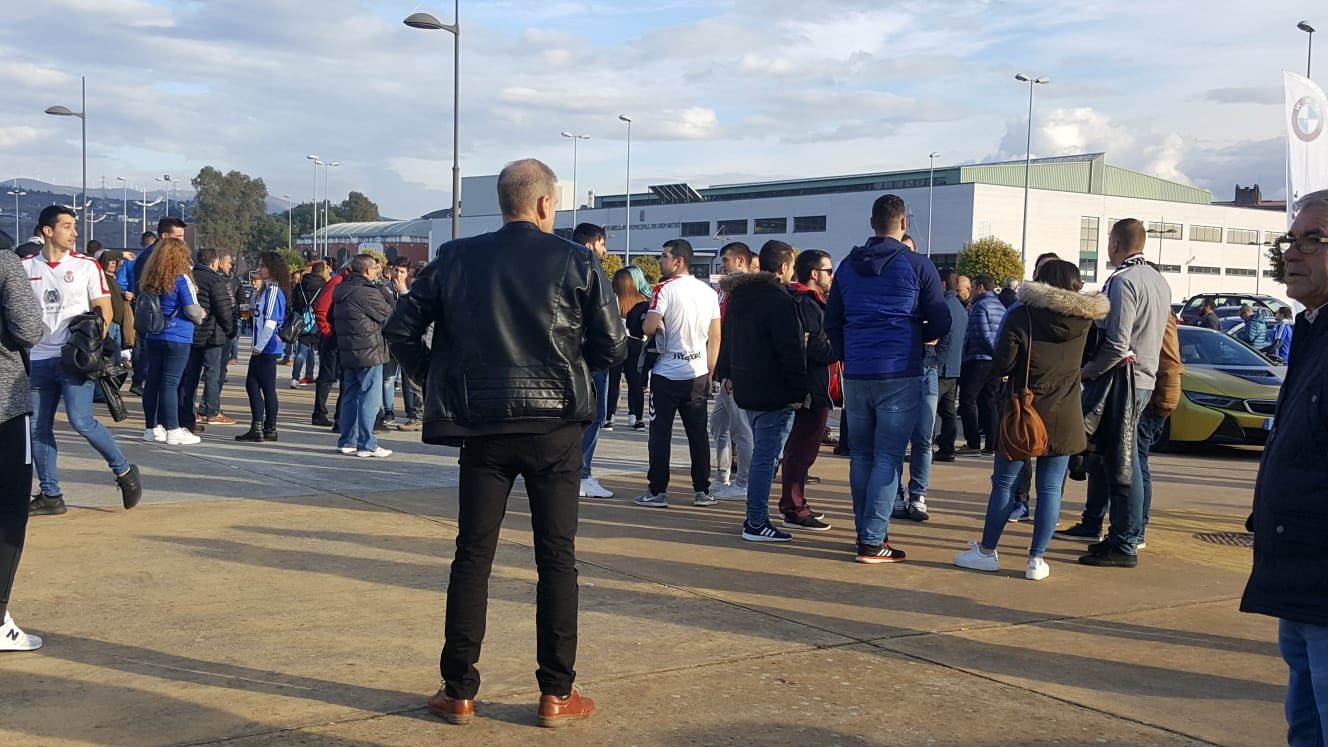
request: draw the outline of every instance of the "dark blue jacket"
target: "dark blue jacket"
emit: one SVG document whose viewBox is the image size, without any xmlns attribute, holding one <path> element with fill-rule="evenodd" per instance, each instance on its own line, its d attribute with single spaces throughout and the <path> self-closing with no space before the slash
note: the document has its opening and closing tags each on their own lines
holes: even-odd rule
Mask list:
<svg viewBox="0 0 1328 747">
<path fill-rule="evenodd" d="M 844 377 L 850 379 L 889 379 L 921 376 L 923 371 L 923 344 L 941 338 L 950 328 L 950 311 L 944 299 L 937 270 L 932 263 L 893 238 L 876 236 L 869 239 L 864 246 L 854 248 L 838 268 L 826 305 L 825 328 L 835 349 L 845 364 Z"/>
<path fill-rule="evenodd" d="M 964 348 L 964 343 L 968 320 L 967 313 L 955 290 L 948 290 L 943 294 L 950 312 L 951 322 L 949 331 L 940 340 L 934 348 L 934 353 L 939 378 L 956 378 L 960 377 Z"/>
<path fill-rule="evenodd" d="M 1006 309 L 994 292 L 986 291 L 974 300 L 968 315 L 962 360 L 992 360 L 995 350 L 995 346 Z"/>
<path fill-rule="evenodd" d="M 1307 321 L 1303 313 L 1297 317 L 1291 358 L 1278 400 L 1273 430 L 1268 437 L 1254 488 L 1253 512 L 1246 526 L 1254 533 L 1253 566 L 1239 609 L 1318 626 L 1328 625 L 1328 488 L 1328 470 L 1323 459 L 1324 443 L 1328 442 L 1328 326 L 1328 318 L 1320 317 L 1314 324 Z"/>
</svg>

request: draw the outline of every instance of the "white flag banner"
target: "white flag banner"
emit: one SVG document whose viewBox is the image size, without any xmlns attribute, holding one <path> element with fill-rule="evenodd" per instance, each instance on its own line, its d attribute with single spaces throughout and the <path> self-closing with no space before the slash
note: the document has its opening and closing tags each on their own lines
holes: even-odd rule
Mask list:
<svg viewBox="0 0 1328 747">
<path fill-rule="evenodd" d="M 1309 78 L 1284 70 L 1284 78 L 1287 133 L 1287 191 L 1288 227 L 1294 218 L 1294 204 L 1301 196 L 1328 187 L 1328 133 L 1324 132 L 1328 116 L 1328 100 L 1321 89 Z"/>
</svg>

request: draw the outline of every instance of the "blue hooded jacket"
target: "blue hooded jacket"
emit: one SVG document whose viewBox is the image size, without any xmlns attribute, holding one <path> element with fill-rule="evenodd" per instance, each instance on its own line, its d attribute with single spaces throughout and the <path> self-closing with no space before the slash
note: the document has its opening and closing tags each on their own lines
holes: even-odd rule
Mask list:
<svg viewBox="0 0 1328 747">
<path fill-rule="evenodd" d="M 877 236 L 869 239 L 864 246 L 855 247 L 839 265 L 826 304 L 825 329 L 844 364 L 844 377 L 850 379 L 891 379 L 921 376 L 923 372 L 924 343 L 939 339 L 950 330 L 950 311 L 944 299 L 938 272 L 932 263 L 894 238 Z"/>
<path fill-rule="evenodd" d="M 969 313 L 964 343 L 963 360 L 992 360 L 995 353 L 995 346 L 1004 317 L 1007 310 L 993 291 L 985 291 L 974 299 Z"/>
</svg>

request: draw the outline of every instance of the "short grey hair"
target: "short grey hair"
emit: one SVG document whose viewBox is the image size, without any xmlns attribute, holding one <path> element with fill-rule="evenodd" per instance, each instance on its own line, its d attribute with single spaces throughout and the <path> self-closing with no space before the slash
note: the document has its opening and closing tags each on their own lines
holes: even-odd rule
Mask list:
<svg viewBox="0 0 1328 747">
<path fill-rule="evenodd" d="M 550 167 L 536 159 L 523 159 L 507 164 L 500 173 L 497 185 L 498 198 L 501 211 L 504 216 L 514 216 L 534 210 L 539 198 L 555 196 L 557 177 Z"/>
<path fill-rule="evenodd" d="M 1294 202 L 1294 211 L 1297 215 L 1304 210 L 1311 207 L 1328 206 L 1328 190 L 1319 190 L 1303 196 Z"/>
<path fill-rule="evenodd" d="M 350 261 L 350 269 L 353 274 L 362 276 L 366 276 L 368 271 L 374 266 L 378 264 L 377 259 L 371 255 L 365 254 L 358 254 Z"/>
</svg>

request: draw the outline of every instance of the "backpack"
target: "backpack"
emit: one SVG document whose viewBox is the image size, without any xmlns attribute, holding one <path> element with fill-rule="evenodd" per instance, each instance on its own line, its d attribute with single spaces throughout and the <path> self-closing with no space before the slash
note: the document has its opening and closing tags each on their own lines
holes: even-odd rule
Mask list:
<svg viewBox="0 0 1328 747">
<path fill-rule="evenodd" d="M 1043 421 L 1033 406 L 1034 394 L 1028 387 L 1028 379 L 1031 367 L 1033 337 L 1031 314 L 1029 318 L 1029 344 L 1024 386 L 1021 392 L 1011 392 L 1011 398 L 1004 409 L 998 428 L 998 442 L 1001 453 L 1011 461 L 1023 461 L 1040 456 L 1047 450 L 1048 435 Z"/>
<path fill-rule="evenodd" d="M 164 315 L 161 303 L 161 296 L 155 293 L 143 292 L 135 299 L 134 314 L 134 330 L 138 335 L 157 334 L 164 332 L 167 321 Z"/>
</svg>

